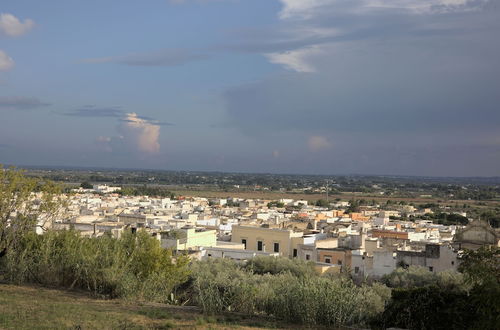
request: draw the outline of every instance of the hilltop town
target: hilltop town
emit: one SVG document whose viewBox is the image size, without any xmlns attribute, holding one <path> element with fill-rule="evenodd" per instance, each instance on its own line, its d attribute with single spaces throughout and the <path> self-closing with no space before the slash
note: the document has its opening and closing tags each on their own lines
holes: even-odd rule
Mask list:
<svg viewBox="0 0 500 330">
<path fill-rule="evenodd" d="M 442 182 L 449 190 L 462 190 L 475 195 L 476 199 L 456 199 L 435 197 L 431 187 L 429 197 L 400 197 L 415 188 L 414 184 L 399 184 L 398 192 L 389 199 L 370 192 L 338 191 L 353 189 L 329 180 L 322 187 L 319 179 L 315 194 L 281 192 L 279 186 L 266 192 L 254 190 L 243 184 L 235 191 L 214 191 L 214 186 L 197 185 L 185 194 L 161 184 L 105 184 L 101 182 L 55 182 L 11 168 L 0 171 L 0 237 L 0 281 L 4 281 L 0 295 L 11 299 L 18 291 L 23 297 L 19 304 L 28 304 L 24 284 L 67 290 L 81 290 L 97 298 L 116 299 L 120 302 L 161 303 L 160 314 L 179 305 L 186 313 L 178 321 L 185 324 L 202 313 L 203 317 L 241 316 L 279 323 L 273 325 L 287 328 L 289 324 L 308 326 L 398 328 L 444 327 L 452 323 L 452 328 L 493 328 L 497 321 L 499 243 L 497 186 L 493 184 L 457 186 Z M 74 318 L 58 307 L 58 322 L 39 318 L 45 325 L 65 324 L 69 326 L 108 327 L 103 322 L 94 323 L 90 317 Z M 33 325 L 7 307 L 0 312 L 13 325 Z M 142 325 L 156 323 L 154 314 L 140 320 Z M 358 187 L 372 183 L 357 178 L 352 180 Z M 120 320 L 107 320 L 110 327 L 119 326 Z M 50 299 L 48 293 L 41 293 L 39 299 Z M 332 194 L 330 187 L 335 184 L 337 192 Z M 170 328 L 179 322 L 169 321 Z"/>
<path fill-rule="evenodd" d="M 439 329 L 500 329 L 500 42 L 500 2 L 492 0 L 281 0 L 255 1 L 207 0 L 105 1 L 2 1 L 0 16 L 0 329 L 214 329 L 218 328 Z"/>
<path fill-rule="evenodd" d="M 379 279 L 399 267 L 422 266 L 432 272 L 457 269 L 460 262 L 460 254 L 463 249 L 476 249 L 482 246 L 499 246 L 499 230 L 493 228 L 484 220 L 467 218 L 467 212 L 453 212 L 444 207 L 414 206 L 407 203 L 360 205 L 355 201 L 329 200 L 318 200 L 315 204 L 306 200 L 284 199 L 272 200 L 229 198 L 135 196 L 120 194 L 122 187 L 97 184 L 89 188 L 75 188 L 66 196 L 67 212 L 52 224 L 52 229 L 75 229 L 83 235 L 93 237 L 108 235 L 119 238 L 125 230 L 135 231 L 143 229 L 160 241 L 161 247 L 174 250 L 176 254 L 187 254 L 193 259 L 225 258 L 240 261 L 246 261 L 256 256 L 277 256 L 314 262 L 319 273 L 350 273 L 354 279 Z M 445 225 L 430 219 L 437 211 L 448 220 Z"/>
</svg>

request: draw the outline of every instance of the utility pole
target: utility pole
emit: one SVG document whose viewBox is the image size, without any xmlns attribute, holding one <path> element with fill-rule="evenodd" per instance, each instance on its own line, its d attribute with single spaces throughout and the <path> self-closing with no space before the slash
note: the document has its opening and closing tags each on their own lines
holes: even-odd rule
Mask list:
<svg viewBox="0 0 500 330">
<path fill-rule="evenodd" d="M 328 190 L 329 186 L 328 188 L 329 180 L 326 180 L 326 198 L 327 204 L 329 200 L 328 195 Z"/>
</svg>

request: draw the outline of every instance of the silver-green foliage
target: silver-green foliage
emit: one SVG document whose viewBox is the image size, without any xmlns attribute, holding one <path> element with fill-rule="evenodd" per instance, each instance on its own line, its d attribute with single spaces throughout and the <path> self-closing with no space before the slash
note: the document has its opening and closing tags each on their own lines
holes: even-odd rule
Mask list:
<svg viewBox="0 0 500 330">
<path fill-rule="evenodd" d="M 179 257 L 174 264 L 169 251 L 161 248 L 158 241 L 145 232 L 134 234 L 127 232 L 119 239 L 106 236 L 98 238 L 91 238 L 81 237 L 76 231 L 50 231 L 41 236 L 33 233 L 25 235 L 15 249 L 11 249 L 2 261 L 3 275 L 6 280 L 16 283 L 35 283 L 58 287 L 85 289 L 99 295 L 105 295 L 111 297 L 131 297 L 139 299 L 167 302 L 174 287 L 188 279 L 187 258 Z"/>
<path fill-rule="evenodd" d="M 292 273 L 293 275 L 301 277 L 303 276 L 312 275 L 315 273 L 314 266 L 314 262 L 307 262 L 302 260 L 296 259 L 267 257 L 263 256 L 258 256 L 248 261 L 244 266 L 244 268 L 253 272 L 257 274 L 278 274 L 286 272 Z"/>
<path fill-rule="evenodd" d="M 411 266 L 407 268 L 398 268 L 391 273 L 383 277 L 382 281 L 388 286 L 394 288 L 401 288 L 422 287 L 428 285 L 436 285 L 441 287 L 445 286 L 456 285 L 460 286 L 465 284 L 464 279 L 462 274 L 456 271 L 450 270 L 437 273 L 430 272 L 426 267 Z"/>
<path fill-rule="evenodd" d="M 51 222 L 64 210 L 64 202 L 62 197 L 59 193 L 61 188 L 56 184 L 47 180 L 43 181 L 38 179 L 25 176 L 22 171 L 11 168 L 5 169 L 0 163 L 0 255 L 4 255 L 9 249 L 14 248 L 25 234 L 34 230 L 36 225 L 45 230 L 50 227 Z"/>
<path fill-rule="evenodd" d="M 365 324 L 371 317 L 383 311 L 385 302 L 390 298 L 390 290 L 385 286 L 378 284 L 371 286 L 356 286 L 350 279 L 331 276 L 323 276 L 307 271 L 302 274 L 294 274 L 287 271 L 283 271 L 277 274 L 258 274 L 229 260 L 210 260 L 196 263 L 192 267 L 193 286 L 196 302 L 207 313 L 214 314 L 226 311 L 234 311 L 250 314 L 266 314 L 289 322 L 305 324 L 320 324 L 333 326 Z"/>
</svg>

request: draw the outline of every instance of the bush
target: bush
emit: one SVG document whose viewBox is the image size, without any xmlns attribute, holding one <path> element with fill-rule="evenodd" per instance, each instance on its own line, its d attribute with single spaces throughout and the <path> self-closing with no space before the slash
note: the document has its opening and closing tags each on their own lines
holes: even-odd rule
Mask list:
<svg viewBox="0 0 500 330">
<path fill-rule="evenodd" d="M 179 257 L 174 264 L 169 251 L 161 248 L 158 241 L 146 233 L 141 231 L 136 234 L 125 232 L 119 240 L 108 236 L 97 238 L 89 238 L 81 237 L 76 231 L 50 231 L 43 235 L 29 234 L 24 236 L 16 248 L 10 250 L 2 262 L 2 269 L 6 280 L 15 283 L 37 283 L 42 285 L 69 288 L 77 288 L 86 290 L 98 295 L 104 295 L 110 297 L 126 297 L 163 302 L 167 302 L 170 298 L 170 294 L 175 287 L 187 279 L 187 258 Z"/>
<path fill-rule="evenodd" d="M 269 267 L 269 265 L 282 265 L 287 263 L 270 257 L 269 260 L 261 259 L 254 260 L 254 265 L 239 265 L 232 261 L 217 259 L 200 262 L 193 264 L 192 280 L 194 300 L 207 314 L 214 314 L 226 311 L 235 311 L 247 314 L 266 314 L 288 322 L 314 325 L 318 324 L 334 326 L 365 324 L 369 319 L 382 312 L 386 301 L 389 297 L 389 289 L 382 285 L 357 287 L 350 279 L 335 277 L 324 277 L 310 271 L 300 272 L 300 277 L 288 270 L 280 270 L 274 274 L 261 269 L 277 270 L 281 267 Z M 255 265 L 259 265 L 259 272 L 254 272 Z"/>
<path fill-rule="evenodd" d="M 392 288 L 405 288 L 420 287 L 430 285 L 444 286 L 455 285 L 464 285 L 464 279 L 462 274 L 455 271 L 445 271 L 437 273 L 429 272 L 425 267 L 411 266 L 408 268 L 398 268 L 391 273 L 382 278 L 383 283 Z"/>
<path fill-rule="evenodd" d="M 236 263 L 230 260 L 222 259 L 212 259 L 201 262 L 197 262 L 192 265 L 193 287 L 194 301 L 199 306 L 208 314 L 216 314 L 225 311 L 235 311 L 252 314 L 256 312 L 260 309 L 257 305 L 261 304 L 261 300 L 256 297 L 261 293 L 258 289 L 260 283 L 260 278 L 252 274 L 251 272 L 239 267 Z"/>
<path fill-rule="evenodd" d="M 271 278 L 270 298 L 265 310 L 272 315 L 278 318 L 289 322 L 305 324 L 318 324 L 336 327 L 344 325 L 359 325 L 366 324 L 369 319 L 382 312 L 390 291 L 387 287 L 377 284 L 376 287 L 364 286 L 358 288 L 350 279 L 338 277 L 308 276 L 301 278 L 295 277 L 291 274 L 282 274 Z"/>
<path fill-rule="evenodd" d="M 385 329 L 389 327 L 395 327 L 409 329 L 469 329 L 474 319 L 471 312 L 467 292 L 458 288 L 445 288 L 437 286 L 425 286 L 425 287 L 394 289 L 392 293 L 392 298 L 390 302 L 383 313 L 372 323 L 372 327 L 377 328 Z"/>
<path fill-rule="evenodd" d="M 268 257 L 258 256 L 248 261 L 244 268 L 256 274 L 261 274 L 259 275 L 268 274 L 278 274 L 282 273 L 289 272 L 296 276 L 303 277 L 301 276 L 311 275 L 315 274 L 314 266 L 314 262 L 306 262 L 302 260 L 295 259 Z"/>
<path fill-rule="evenodd" d="M 93 185 L 90 183 L 86 181 L 84 182 L 82 182 L 80 186 L 81 188 L 86 189 L 93 189 Z"/>
<path fill-rule="evenodd" d="M 459 268 L 464 275 L 452 271 L 435 274 L 428 272 L 425 268 L 411 267 L 407 269 L 398 269 L 384 278 L 386 284 L 393 288 L 391 300 L 382 314 L 375 318 L 371 325 L 376 328 L 395 327 L 413 329 L 497 329 L 500 322 L 500 272 L 500 250 L 496 248 L 482 248 L 476 251 L 465 251 Z"/>
</svg>

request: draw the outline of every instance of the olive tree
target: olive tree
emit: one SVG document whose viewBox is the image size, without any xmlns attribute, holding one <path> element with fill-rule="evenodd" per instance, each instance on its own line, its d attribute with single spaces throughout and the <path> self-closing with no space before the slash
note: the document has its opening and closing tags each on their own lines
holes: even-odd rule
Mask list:
<svg viewBox="0 0 500 330">
<path fill-rule="evenodd" d="M 46 230 L 63 209 L 64 204 L 62 196 L 58 194 L 60 191 L 60 187 L 51 181 L 46 181 L 26 176 L 23 171 L 12 168 L 5 168 L 0 165 L 0 257 L 4 256 L 9 249 L 16 245 L 20 238 L 28 232 L 34 231 L 37 226 L 42 229 Z"/>
</svg>

